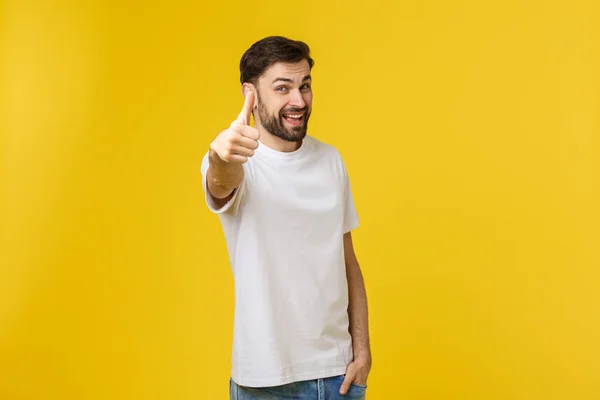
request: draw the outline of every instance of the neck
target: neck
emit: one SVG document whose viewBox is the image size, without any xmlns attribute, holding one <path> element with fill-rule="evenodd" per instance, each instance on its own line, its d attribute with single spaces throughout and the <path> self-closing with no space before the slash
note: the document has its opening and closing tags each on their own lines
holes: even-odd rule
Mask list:
<svg viewBox="0 0 600 400">
<path fill-rule="evenodd" d="M 276 136 L 272 134 L 263 128 L 259 123 L 256 127 L 259 132 L 260 136 L 260 140 L 263 144 L 272 149 L 276 151 L 283 152 L 292 152 L 301 147 L 302 141 L 297 142 L 293 142 L 287 141 Z"/>
</svg>

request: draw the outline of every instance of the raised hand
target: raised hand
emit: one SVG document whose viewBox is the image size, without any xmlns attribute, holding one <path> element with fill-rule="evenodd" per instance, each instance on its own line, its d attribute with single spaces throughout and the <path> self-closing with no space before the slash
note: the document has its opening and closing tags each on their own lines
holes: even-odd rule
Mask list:
<svg viewBox="0 0 600 400">
<path fill-rule="evenodd" d="M 243 109 L 235 120 L 231 123 L 230 127 L 219 134 L 210 145 L 210 149 L 216 153 L 220 159 L 228 163 L 243 163 L 247 162 L 248 158 L 254 156 L 254 151 L 259 145 L 258 140 L 260 136 L 258 130 L 250 126 L 251 113 L 254 106 L 254 94 L 251 90 L 246 93 Z"/>
</svg>

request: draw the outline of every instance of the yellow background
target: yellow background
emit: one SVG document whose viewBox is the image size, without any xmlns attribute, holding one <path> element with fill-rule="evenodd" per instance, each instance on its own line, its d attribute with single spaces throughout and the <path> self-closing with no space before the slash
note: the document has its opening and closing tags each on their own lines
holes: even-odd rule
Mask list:
<svg viewBox="0 0 600 400">
<path fill-rule="evenodd" d="M 233 285 L 219 220 L 206 209 L 198 170 L 210 140 L 236 117 L 242 105 L 237 66 L 244 49 L 264 35 L 280 34 L 307 41 L 314 53 L 314 107 L 309 132 L 341 150 L 349 170 L 362 225 L 353 235 L 369 292 L 373 363 L 368 399 L 592 400 L 600 398 L 600 10 L 597 1 L 366 1 L 242 2 L 42 1 L 5 0 L 0 7 L 0 400 L 32 399 L 227 399 L 233 311 Z"/>
</svg>

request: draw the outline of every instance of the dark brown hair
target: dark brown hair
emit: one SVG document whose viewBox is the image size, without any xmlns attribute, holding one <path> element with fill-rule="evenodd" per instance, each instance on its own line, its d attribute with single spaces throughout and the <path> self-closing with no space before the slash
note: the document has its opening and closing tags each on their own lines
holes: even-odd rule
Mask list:
<svg viewBox="0 0 600 400">
<path fill-rule="evenodd" d="M 305 43 L 300 41 L 292 40 L 282 36 L 269 36 L 254 43 L 243 55 L 240 62 L 240 79 L 241 83 L 249 82 L 255 84 L 257 80 L 269 66 L 278 62 L 295 63 L 306 59 L 311 70 L 314 64 L 314 60 L 310 56 L 310 51 L 309 46 Z"/>
</svg>

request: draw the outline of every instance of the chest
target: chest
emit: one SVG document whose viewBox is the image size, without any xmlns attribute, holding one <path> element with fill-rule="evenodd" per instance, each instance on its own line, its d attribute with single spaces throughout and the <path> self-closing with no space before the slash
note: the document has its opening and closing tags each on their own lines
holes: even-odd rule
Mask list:
<svg viewBox="0 0 600 400">
<path fill-rule="evenodd" d="M 269 219 L 280 219 L 283 224 L 287 220 L 300 218 L 315 223 L 327 220 L 336 220 L 341 217 L 344 197 L 344 189 L 343 180 L 338 167 L 335 163 L 324 160 L 315 162 L 296 165 L 274 166 L 267 164 L 256 164 L 247 183 L 246 202 L 245 207 L 257 214 L 269 215 Z"/>
</svg>

